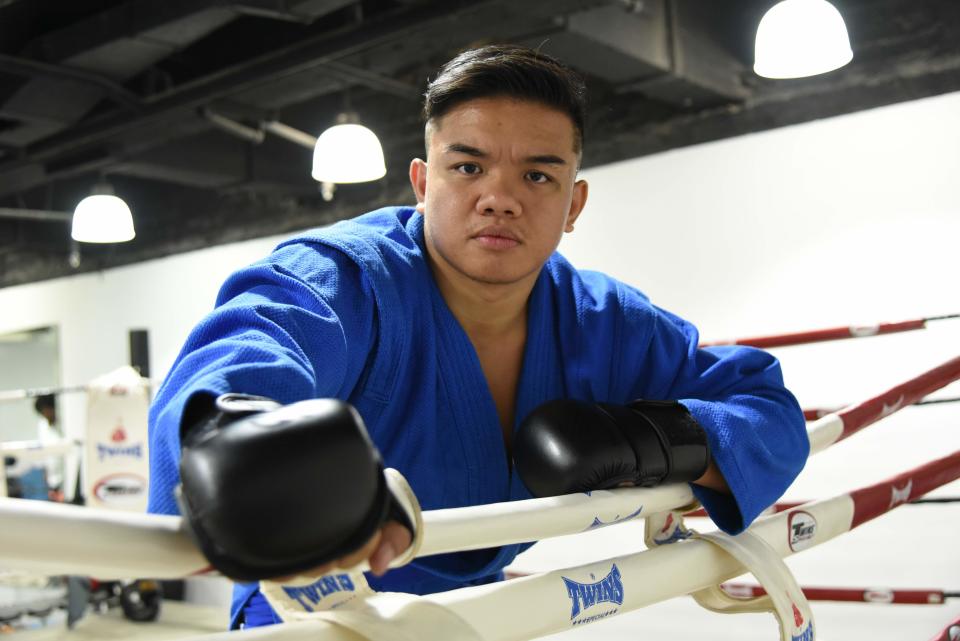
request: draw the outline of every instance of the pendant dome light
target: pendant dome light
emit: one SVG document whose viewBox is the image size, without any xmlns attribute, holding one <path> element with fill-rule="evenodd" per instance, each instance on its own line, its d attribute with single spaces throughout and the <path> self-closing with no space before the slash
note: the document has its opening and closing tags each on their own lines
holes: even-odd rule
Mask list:
<svg viewBox="0 0 960 641">
<path fill-rule="evenodd" d="M 784 0 L 771 8 L 762 19 L 757 29 L 754 72 L 761 76 L 776 79 L 799 78 L 822 74 L 839 68 L 850 62 L 853 56 L 845 23 L 839 11 L 827 0 Z"/>
<path fill-rule="evenodd" d="M 358 123 L 355 114 L 344 113 L 337 117 L 337 124 L 323 132 L 317 140 L 314 150 L 313 163 L 311 175 L 316 180 L 323 183 L 354 183 L 372 181 L 382 178 L 386 172 L 383 150 L 380 141 L 374 132 Z"/>
<path fill-rule="evenodd" d="M 114 243 L 130 241 L 136 236 L 130 207 L 120 198 L 116 196 L 111 186 L 103 181 L 95 185 L 90 195 L 80 201 L 73 214 L 71 236 L 76 241 L 92 243 Z"/>
</svg>

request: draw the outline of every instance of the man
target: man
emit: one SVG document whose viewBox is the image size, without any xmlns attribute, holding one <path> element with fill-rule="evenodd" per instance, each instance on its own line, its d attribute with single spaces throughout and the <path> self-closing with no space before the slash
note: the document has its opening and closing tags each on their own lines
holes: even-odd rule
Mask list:
<svg viewBox="0 0 960 641">
<path fill-rule="evenodd" d="M 516 428 L 523 418 L 553 398 L 620 405 L 642 398 L 669 401 L 705 432 L 713 459 L 695 479 L 694 490 L 718 525 L 737 532 L 782 493 L 802 467 L 809 449 L 799 406 L 783 385 L 776 359 L 755 349 L 732 347 L 697 351 L 698 333 L 689 323 L 651 305 L 641 292 L 601 274 L 577 271 L 555 251 L 563 234 L 572 232 L 589 194 L 586 182 L 577 178 L 583 142 L 584 90 L 581 80 L 561 63 L 533 50 L 505 46 L 467 51 L 445 65 L 427 90 L 424 111 L 427 155 L 409 165 L 416 206 L 384 209 L 283 242 L 271 256 L 233 275 L 221 290 L 215 311 L 194 330 L 159 394 L 151 413 L 151 511 L 173 513 L 182 435 L 210 411 L 213 397 L 229 392 L 264 395 L 285 404 L 323 396 L 348 400 L 359 412 L 387 465 L 405 474 L 424 510 L 529 498 L 511 463 Z M 428 593 L 498 580 L 521 546 L 424 558 L 382 575 L 388 562 L 409 544 L 409 531 L 390 521 L 363 546 L 338 561 L 343 567 L 367 557 L 374 571 L 369 583 L 376 589 Z M 253 585 L 237 587 L 232 624 L 256 625 L 276 620 Z M 638 251 L 655 239 L 637 238 Z"/>
<path fill-rule="evenodd" d="M 63 439 L 58 425 L 56 407 L 56 397 L 52 394 L 38 396 L 34 404 L 34 409 L 40 417 L 37 426 L 38 439 L 43 446 L 59 445 Z M 49 500 L 63 502 L 64 458 L 63 454 L 47 458 L 45 462 L 47 493 Z"/>
</svg>

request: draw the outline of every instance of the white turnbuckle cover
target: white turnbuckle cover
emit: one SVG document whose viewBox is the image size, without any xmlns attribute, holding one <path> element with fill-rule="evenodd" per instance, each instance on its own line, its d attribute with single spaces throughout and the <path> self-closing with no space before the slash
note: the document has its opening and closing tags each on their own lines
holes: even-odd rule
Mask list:
<svg viewBox="0 0 960 641">
<path fill-rule="evenodd" d="M 781 557 L 770 545 L 749 531 L 733 536 L 720 532 L 701 534 L 685 526 L 683 514 L 700 506 L 696 503 L 672 511 L 653 514 L 645 519 L 645 541 L 648 548 L 674 543 L 695 537 L 713 543 L 735 558 L 753 574 L 766 591 L 767 595 L 751 598 L 732 597 L 717 585 L 692 593 L 693 598 L 703 607 L 720 613 L 771 612 L 778 619 L 781 641 L 813 641 L 815 637 L 812 614 L 808 601 Z"/>
<path fill-rule="evenodd" d="M 724 613 L 757 612 L 770 611 L 779 621 L 781 641 L 813 641 L 815 637 L 812 611 L 807 600 L 792 574 L 779 554 L 765 541 L 748 530 L 736 536 L 718 532 L 695 535 L 700 539 L 713 543 L 735 558 L 750 571 L 767 592 L 764 596 L 744 599 L 728 595 L 718 584 L 691 594 L 701 606 L 711 610 Z"/>
</svg>

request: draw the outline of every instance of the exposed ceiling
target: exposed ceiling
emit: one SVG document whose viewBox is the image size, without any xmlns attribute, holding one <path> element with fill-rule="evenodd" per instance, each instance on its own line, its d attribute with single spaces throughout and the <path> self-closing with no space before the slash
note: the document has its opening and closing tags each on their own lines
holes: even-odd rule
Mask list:
<svg viewBox="0 0 960 641">
<path fill-rule="evenodd" d="M 834 0 L 849 28 L 855 61 L 839 71 L 805 80 L 769 81 L 752 74 L 752 43 L 759 20 L 772 0 L 72 0 L 0 0 L 0 287 L 136 262 L 184 251 L 332 222 L 383 204 L 410 202 L 405 169 L 410 158 L 423 152 L 419 102 L 428 77 L 459 50 L 489 42 L 516 42 L 539 46 L 583 72 L 588 82 L 590 107 L 584 164 L 592 166 L 702 142 L 907 100 L 960 90 L 960 3 L 956 0 Z M 331 124 L 347 102 L 381 136 L 389 175 L 377 183 L 339 187 L 335 201 L 325 203 L 309 173 L 311 151 L 269 134 L 259 143 L 243 140 L 212 124 L 210 111 L 254 127 L 272 118 L 315 135 Z M 102 174 L 133 208 L 138 236 L 130 243 L 105 246 L 81 245 L 80 266 L 70 266 L 69 216 L 43 212 L 70 212 Z"/>
</svg>

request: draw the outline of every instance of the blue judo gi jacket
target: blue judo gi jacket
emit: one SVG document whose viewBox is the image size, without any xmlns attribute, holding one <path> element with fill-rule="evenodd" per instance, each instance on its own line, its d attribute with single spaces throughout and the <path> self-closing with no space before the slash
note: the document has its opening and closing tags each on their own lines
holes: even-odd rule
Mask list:
<svg viewBox="0 0 960 641">
<path fill-rule="evenodd" d="M 222 287 L 214 311 L 193 330 L 150 410 L 150 512 L 177 514 L 173 491 L 178 482 L 179 432 L 182 412 L 191 395 L 239 392 L 268 396 L 284 404 L 311 398 L 336 397 L 356 406 L 385 462 L 407 477 L 424 510 L 516 500 L 531 497 L 508 463 L 498 415 L 475 350 L 437 288 L 425 256 L 422 217 L 409 207 L 383 209 L 298 236 L 280 244 L 270 256 L 233 274 Z M 693 490 L 721 529 L 737 533 L 780 496 L 802 468 L 809 450 L 803 417 L 795 398 L 785 389 L 777 360 L 761 350 L 735 346 L 698 349 L 698 333 L 690 323 L 652 305 L 640 291 L 602 274 L 577 270 L 555 252 L 541 271 L 529 300 L 527 341 L 516 403 L 517 423 L 538 405 L 557 397 L 620 404 L 639 398 L 680 400 L 706 430 L 713 457 L 733 493 L 729 497 L 698 486 Z M 374 589 L 424 594 L 494 580 L 524 546 L 514 546 L 424 558 L 369 581 Z M 233 625 L 257 587 L 239 585 L 232 610 Z"/>
</svg>

